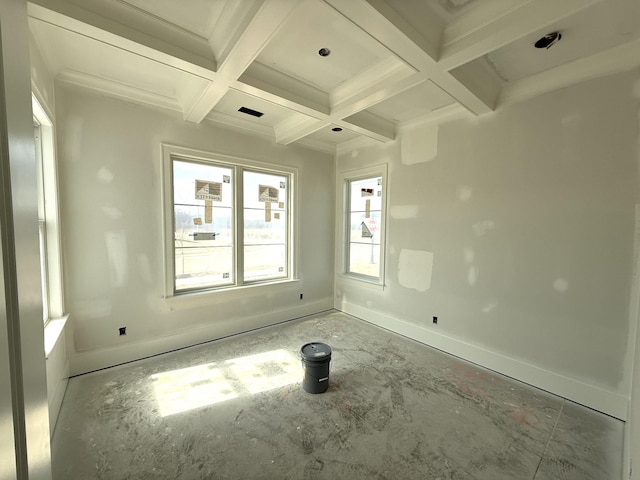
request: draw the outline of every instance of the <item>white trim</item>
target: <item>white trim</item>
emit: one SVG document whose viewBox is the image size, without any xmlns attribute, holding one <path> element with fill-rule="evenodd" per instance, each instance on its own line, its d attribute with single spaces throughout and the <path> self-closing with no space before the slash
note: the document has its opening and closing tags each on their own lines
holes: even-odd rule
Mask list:
<svg viewBox="0 0 640 480">
<path fill-rule="evenodd" d="M 64 300 L 64 290 L 59 198 L 58 175 L 56 152 L 56 142 L 55 127 L 51 119 L 49 108 L 35 89 L 32 93 L 32 106 L 33 116 L 40 125 L 42 166 L 43 172 L 43 183 L 46 237 L 46 260 L 48 283 L 48 301 L 49 317 L 54 318 L 63 317 L 65 313 Z"/>
<path fill-rule="evenodd" d="M 63 334 L 65 326 L 70 315 L 66 315 L 62 317 L 49 320 L 44 328 L 44 340 L 45 358 L 48 358 Z"/>
<path fill-rule="evenodd" d="M 431 329 L 408 322 L 389 315 L 346 302 L 337 301 L 335 306 L 338 310 L 417 341 L 499 373 L 617 418 L 626 422 L 628 415 L 629 398 L 617 393 L 567 377 L 562 375 L 483 348 L 446 335 Z"/>
<path fill-rule="evenodd" d="M 251 284 L 206 291 L 200 291 L 174 295 L 165 297 L 164 300 L 166 304 L 171 310 L 175 310 L 236 301 L 246 297 L 248 295 L 256 293 L 263 294 L 269 294 L 276 293 L 288 290 L 293 290 L 296 295 L 300 292 L 301 286 L 301 281 L 296 279 L 289 280 L 256 284 Z"/>
<path fill-rule="evenodd" d="M 197 328 L 160 338 L 148 339 L 137 343 L 89 351 L 73 355 L 70 359 L 70 374 L 73 376 L 108 367 L 114 366 L 113 359 L 117 358 L 121 364 L 187 347 L 193 346 L 254 330 L 260 328 L 267 327 L 333 309 L 333 297 L 326 297 L 314 302 L 305 303 L 299 306 L 277 310 L 262 311 L 253 316 L 247 317 L 242 317 L 232 321 L 222 322 L 213 322 L 201 328 Z"/>
<path fill-rule="evenodd" d="M 379 291 L 384 291 L 385 285 L 381 283 L 369 280 L 367 277 L 360 277 L 355 275 L 351 275 L 343 273 L 338 273 L 336 276 L 336 283 L 340 282 L 357 286 L 371 289 Z"/>
<path fill-rule="evenodd" d="M 341 172 L 337 175 L 336 192 L 337 196 L 336 209 L 336 245 L 335 268 L 336 275 L 342 278 L 348 278 L 359 284 L 384 287 L 385 277 L 386 235 L 386 221 L 388 197 L 387 186 L 388 166 L 387 163 Z M 382 188 L 381 221 L 380 230 L 381 234 L 380 243 L 380 274 L 378 278 L 371 278 L 346 272 L 347 252 L 347 236 L 346 223 L 347 207 L 346 200 L 348 195 L 347 188 L 347 182 L 373 177 L 382 176 Z"/>
<path fill-rule="evenodd" d="M 186 308 L 190 303 L 194 306 L 219 302 L 221 292 L 242 291 L 247 292 L 247 287 L 264 287 L 270 284 L 281 285 L 298 279 L 299 233 L 298 220 L 298 168 L 272 164 L 240 157 L 177 146 L 163 143 L 161 147 L 162 151 L 162 173 L 161 204 L 163 208 L 162 222 L 163 236 L 165 300 L 171 308 Z M 207 291 L 175 293 L 174 288 L 175 267 L 174 262 L 173 192 L 172 158 L 181 158 L 191 161 L 200 161 L 249 170 L 254 169 L 272 173 L 277 173 L 289 176 L 290 180 L 287 191 L 289 224 L 288 230 L 287 261 L 289 272 L 288 278 L 281 278 L 270 281 L 242 284 L 242 283 Z M 235 223 L 241 225 L 240 209 L 236 204 L 238 196 L 242 193 L 242 175 L 235 175 L 239 177 L 235 186 L 238 190 L 234 195 Z M 241 248 L 236 248 L 236 273 L 242 270 Z M 242 281 L 241 276 L 236 274 L 236 282 Z"/>
</svg>

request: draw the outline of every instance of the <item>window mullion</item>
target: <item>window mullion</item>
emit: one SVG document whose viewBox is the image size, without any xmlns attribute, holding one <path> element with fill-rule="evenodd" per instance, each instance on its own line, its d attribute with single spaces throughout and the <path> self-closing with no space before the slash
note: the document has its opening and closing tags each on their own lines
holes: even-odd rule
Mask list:
<svg viewBox="0 0 640 480">
<path fill-rule="evenodd" d="M 237 285 L 244 285 L 244 200 L 244 168 L 236 167 L 234 172 L 236 185 L 234 201 L 235 221 L 235 240 L 234 244 L 235 256 L 235 272 Z"/>
</svg>

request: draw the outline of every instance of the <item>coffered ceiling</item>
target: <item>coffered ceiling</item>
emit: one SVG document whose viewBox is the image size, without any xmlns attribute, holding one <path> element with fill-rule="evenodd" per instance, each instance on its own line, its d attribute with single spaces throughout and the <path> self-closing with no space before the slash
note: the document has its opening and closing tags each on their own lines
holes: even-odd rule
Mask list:
<svg viewBox="0 0 640 480">
<path fill-rule="evenodd" d="M 55 79 L 132 101 L 179 111 L 186 122 L 213 122 L 264 136 L 284 145 L 295 143 L 330 152 L 365 142 L 390 142 L 401 128 L 457 115 L 484 115 L 505 105 L 590 78 L 640 66 L 639 2 L 635 0 L 140 0 L 33 0 L 29 5 L 31 37 Z M 534 49 L 534 42 L 550 32 L 560 32 L 563 38 L 548 49 Z M 256 116 L 240 112 L 241 106 L 263 114 Z"/>
</svg>

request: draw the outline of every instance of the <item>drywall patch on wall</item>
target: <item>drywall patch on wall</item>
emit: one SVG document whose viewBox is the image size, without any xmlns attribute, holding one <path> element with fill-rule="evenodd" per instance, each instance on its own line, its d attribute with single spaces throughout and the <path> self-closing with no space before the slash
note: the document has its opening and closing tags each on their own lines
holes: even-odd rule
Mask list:
<svg viewBox="0 0 640 480">
<path fill-rule="evenodd" d="M 438 135 L 439 125 L 432 126 L 425 127 L 404 131 L 401 137 L 401 160 L 403 164 L 408 165 L 433 161 L 437 157 L 438 151 Z"/>
<path fill-rule="evenodd" d="M 390 207 L 389 212 L 390 216 L 394 219 L 412 219 L 417 217 L 419 209 L 417 205 L 399 205 Z"/>
<path fill-rule="evenodd" d="M 433 252 L 414 250 L 402 249 L 399 256 L 398 265 L 398 281 L 401 286 L 423 292 L 431 289 L 434 256 Z"/>
</svg>

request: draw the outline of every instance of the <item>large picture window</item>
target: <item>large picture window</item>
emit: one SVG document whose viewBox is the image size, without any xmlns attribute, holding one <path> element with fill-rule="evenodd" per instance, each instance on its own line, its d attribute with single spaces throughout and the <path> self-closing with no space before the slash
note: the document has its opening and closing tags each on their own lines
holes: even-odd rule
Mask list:
<svg viewBox="0 0 640 480">
<path fill-rule="evenodd" d="M 170 179 L 165 179 L 165 196 L 169 187 L 171 191 L 171 226 L 172 244 L 169 274 L 171 281 L 170 295 L 195 291 L 216 289 L 285 280 L 292 278 L 291 225 L 291 207 L 293 172 L 221 156 L 205 158 L 201 155 L 190 156 L 166 151 L 165 156 L 165 173 L 170 173 Z"/>
</svg>

